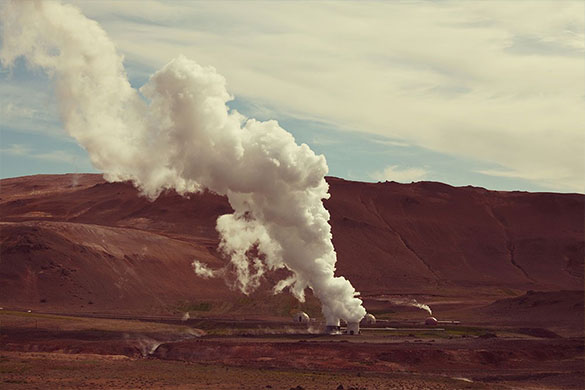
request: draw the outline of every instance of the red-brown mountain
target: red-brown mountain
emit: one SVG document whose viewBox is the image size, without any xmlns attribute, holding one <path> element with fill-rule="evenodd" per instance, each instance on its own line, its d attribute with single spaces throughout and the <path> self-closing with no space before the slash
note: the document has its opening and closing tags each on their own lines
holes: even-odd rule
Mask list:
<svg viewBox="0 0 585 390">
<path fill-rule="evenodd" d="M 152 202 L 143 198 L 130 183 L 106 183 L 100 175 L 40 175 L 0 180 L 0 225 L 1 231 L 0 286 L 0 305 L 6 307 L 42 307 L 46 309 L 145 312 L 159 312 L 175 308 L 182 302 L 205 302 L 209 301 L 244 302 L 241 294 L 229 290 L 222 281 L 198 279 L 190 267 L 195 257 L 213 267 L 221 267 L 225 262 L 216 252 L 218 238 L 215 228 L 216 217 L 232 211 L 225 198 L 211 193 L 195 194 L 186 199 L 170 191 Z M 331 199 L 324 202 L 330 212 L 334 244 L 338 254 L 337 273 L 346 276 L 363 295 L 390 294 L 440 294 L 458 296 L 506 291 L 549 290 L 582 290 L 584 281 L 584 234 L 585 196 L 576 194 L 501 192 L 472 187 L 456 187 L 434 182 L 403 184 L 391 182 L 372 184 L 329 178 Z"/>
</svg>

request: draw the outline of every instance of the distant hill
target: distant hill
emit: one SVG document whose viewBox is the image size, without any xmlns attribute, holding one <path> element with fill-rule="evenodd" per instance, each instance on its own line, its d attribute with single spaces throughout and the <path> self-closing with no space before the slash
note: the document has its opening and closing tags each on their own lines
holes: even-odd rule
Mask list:
<svg viewBox="0 0 585 390">
<path fill-rule="evenodd" d="M 585 248 L 584 237 L 585 196 L 577 194 L 510 192 L 491 191 L 473 187 L 455 187 L 435 182 L 424 182 L 405 184 L 390 182 L 374 184 L 354 182 L 331 178 L 331 199 L 325 203 L 332 216 L 331 222 L 335 246 L 339 255 L 339 271 L 350 276 L 365 291 L 374 291 L 379 287 L 384 290 L 425 291 L 440 289 L 494 287 L 532 290 L 583 289 Z"/>
<path fill-rule="evenodd" d="M 158 312 L 180 308 L 181 304 L 199 306 L 191 309 L 205 310 L 209 301 L 247 302 L 241 294 L 229 290 L 222 281 L 199 279 L 189 265 L 196 258 L 218 268 L 226 262 L 216 254 L 218 238 L 215 228 L 216 217 L 232 211 L 224 197 L 209 193 L 191 195 L 188 199 L 169 191 L 153 202 L 140 197 L 130 183 L 106 183 L 99 174 L 71 175 L 40 175 L 0 180 L 0 226 L 1 230 L 0 305 L 69 310 L 99 311 Z M 470 187 L 456 187 L 434 182 L 422 182 L 410 184 L 353 182 L 329 177 L 331 198 L 324 203 L 330 212 L 334 244 L 338 254 L 337 273 L 347 276 L 363 295 L 386 294 L 448 294 L 493 293 L 498 291 L 557 290 L 582 290 L 584 281 L 585 235 L 584 228 L 585 196 L 577 194 L 502 192 Z M 286 296 L 278 298 L 284 314 L 290 299 Z"/>
</svg>

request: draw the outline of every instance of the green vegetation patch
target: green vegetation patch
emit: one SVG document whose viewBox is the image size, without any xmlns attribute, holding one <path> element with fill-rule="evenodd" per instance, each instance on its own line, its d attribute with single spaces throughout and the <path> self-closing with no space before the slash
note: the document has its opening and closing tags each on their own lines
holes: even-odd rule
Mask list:
<svg viewBox="0 0 585 390">
<path fill-rule="evenodd" d="M 4 310 L 0 312 L 0 316 L 7 316 L 26 317 L 30 318 L 51 319 L 71 321 L 81 321 L 82 319 L 80 318 L 67 316 L 48 314 L 37 313 L 31 312 L 24 312 L 16 311 Z"/>
<path fill-rule="evenodd" d="M 182 312 L 208 312 L 212 310 L 213 306 L 214 305 L 210 302 L 182 302 L 177 309 Z"/>
<path fill-rule="evenodd" d="M 485 334 L 489 332 L 493 333 L 493 330 L 489 329 L 476 327 L 460 326 L 452 326 L 448 327 L 445 327 L 445 333 L 451 336 L 479 336 Z"/>
</svg>

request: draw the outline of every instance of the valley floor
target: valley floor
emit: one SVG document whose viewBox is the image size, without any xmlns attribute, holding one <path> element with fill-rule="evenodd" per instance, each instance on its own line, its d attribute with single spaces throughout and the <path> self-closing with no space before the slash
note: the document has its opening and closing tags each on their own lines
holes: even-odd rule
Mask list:
<svg viewBox="0 0 585 390">
<path fill-rule="evenodd" d="M 200 319 L 183 322 L 84 317 L 10 311 L 0 311 L 0 388 L 5 389 L 257 389 L 398 389 L 582 389 L 584 384 L 583 337 L 559 337 L 547 332 L 528 334 L 525 330 L 491 327 L 480 328 L 456 325 L 430 329 L 407 324 L 403 327 L 364 329 L 361 336 L 329 335 L 311 333 L 306 329 L 268 321 L 233 323 Z"/>
</svg>

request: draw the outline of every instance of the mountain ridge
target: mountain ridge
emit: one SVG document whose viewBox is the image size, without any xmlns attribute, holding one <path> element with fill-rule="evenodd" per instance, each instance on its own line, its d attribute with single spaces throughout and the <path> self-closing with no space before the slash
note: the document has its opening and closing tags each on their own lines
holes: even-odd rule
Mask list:
<svg viewBox="0 0 585 390">
<path fill-rule="evenodd" d="M 141 197 L 131 183 L 108 183 L 98 174 L 71 174 L 67 175 L 38 175 L 0 180 L 0 219 L 2 260 L 0 264 L 0 304 L 44 307 L 64 305 L 71 310 L 166 310 L 181 301 L 238 300 L 241 294 L 230 290 L 223 282 L 198 278 L 190 268 L 195 258 L 217 269 L 227 263 L 217 252 L 218 237 L 214 223 L 218 216 L 232 211 L 226 198 L 208 192 L 182 197 L 173 191 L 166 191 L 154 202 Z M 510 291 L 583 289 L 583 261 L 585 254 L 583 219 L 585 196 L 580 194 L 537 193 L 513 191 L 492 191 L 479 187 L 455 187 L 438 182 L 396 183 L 363 183 L 328 177 L 331 198 L 323 202 L 331 215 L 333 242 L 338 255 L 337 274 L 346 276 L 365 297 L 383 294 L 431 294 L 462 295 L 473 289 L 475 294 L 497 295 L 503 291 Z M 268 296 L 270 283 L 265 283 L 259 295 Z M 274 282 L 281 274 L 270 274 L 267 279 Z"/>
</svg>

